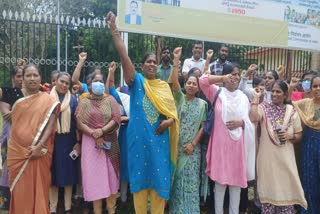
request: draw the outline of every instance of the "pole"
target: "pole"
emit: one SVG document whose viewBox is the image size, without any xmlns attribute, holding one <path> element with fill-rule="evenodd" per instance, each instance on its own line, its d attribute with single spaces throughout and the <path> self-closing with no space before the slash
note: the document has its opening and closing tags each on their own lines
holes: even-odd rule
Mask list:
<svg viewBox="0 0 320 214">
<path fill-rule="evenodd" d="M 60 71 L 60 0 L 58 0 L 58 6 L 57 10 L 58 14 L 57 12 L 58 17 L 57 30 L 57 70 Z"/>
<path fill-rule="evenodd" d="M 202 41 L 202 45 L 203 49 L 202 54 L 202 58 L 205 58 L 205 52 L 206 54 L 204 44 L 206 42 Z"/>
<path fill-rule="evenodd" d="M 67 46 L 68 42 L 68 32 L 66 27 L 65 32 L 65 72 L 68 72 L 68 44 Z"/>
<path fill-rule="evenodd" d="M 288 50 L 287 59 L 287 63 L 286 68 L 287 72 L 286 75 L 286 79 L 291 79 L 292 69 L 293 71 L 292 66 L 292 50 Z"/>
<path fill-rule="evenodd" d="M 121 36 L 126 48 L 127 54 L 128 52 L 128 33 L 126 32 L 121 32 Z M 120 82 L 120 86 L 123 86 L 124 84 L 126 85 L 124 81 L 123 72 L 123 68 L 121 65 L 121 73 Z"/>
</svg>

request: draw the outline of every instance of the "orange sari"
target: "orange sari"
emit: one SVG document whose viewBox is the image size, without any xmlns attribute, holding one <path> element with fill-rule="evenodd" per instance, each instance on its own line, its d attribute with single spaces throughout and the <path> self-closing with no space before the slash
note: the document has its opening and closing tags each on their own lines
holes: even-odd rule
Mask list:
<svg viewBox="0 0 320 214">
<path fill-rule="evenodd" d="M 11 193 L 10 214 L 49 214 L 49 188 L 51 184 L 51 165 L 54 137 L 54 133 L 49 137 L 46 143 L 48 151 L 43 157 L 31 161 L 26 155 L 29 151 L 29 146 L 37 144 L 48 122 L 51 115 L 56 113 L 59 103 L 54 101 L 47 93 L 41 92 L 40 93 L 19 99 L 13 107 L 12 114 L 12 129 L 9 143 L 7 160 L 9 172 L 9 178 L 8 182 L 10 187 Z"/>
</svg>

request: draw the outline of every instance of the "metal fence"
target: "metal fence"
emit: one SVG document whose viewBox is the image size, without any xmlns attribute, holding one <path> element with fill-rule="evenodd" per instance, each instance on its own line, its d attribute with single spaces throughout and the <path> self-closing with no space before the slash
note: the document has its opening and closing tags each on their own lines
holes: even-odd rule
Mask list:
<svg viewBox="0 0 320 214">
<path fill-rule="evenodd" d="M 60 27 L 60 48 L 61 52 L 60 57 L 61 70 L 71 72 L 77 64 L 79 51 L 88 51 L 88 59 L 84 67 L 85 73 L 89 72 L 89 68 L 97 67 L 106 68 L 108 65 L 108 45 L 110 46 L 111 36 L 105 32 L 105 24 L 101 19 L 88 20 L 71 17 L 56 17 L 41 15 L 34 15 L 8 11 L 3 11 L 0 21 L 0 58 L 1 84 L 7 83 L 10 69 L 15 66 L 18 58 L 22 58 L 28 63 L 37 63 L 44 74 L 44 79 L 47 80 L 51 71 L 57 69 L 57 32 Z M 84 43 L 90 45 L 90 49 L 84 46 Z"/>
<path fill-rule="evenodd" d="M 20 12 L 2 11 L 0 18 L 0 86 L 6 85 L 10 85 L 10 71 L 17 63 L 18 58 L 24 58 L 27 63 L 33 63 L 38 64 L 44 75 L 43 81 L 49 81 L 49 76 L 52 70 L 56 70 L 58 62 L 57 55 L 57 37 L 58 29 L 60 29 L 60 69 L 72 73 L 78 61 L 78 54 L 82 51 L 88 52 L 88 58 L 83 69 L 83 73 L 82 78 L 96 67 L 100 67 L 106 73 L 108 65 L 113 60 L 119 62 L 119 58 L 112 41 L 111 35 L 103 19 L 104 18 L 86 19 L 82 19 L 74 17 L 54 16 L 49 16 L 41 14 L 32 14 Z M 310 69 L 310 65 L 311 53 L 307 51 L 299 51 L 271 48 L 237 45 L 228 45 L 229 49 L 229 60 L 240 63 L 241 67 L 245 69 L 252 63 L 258 64 L 259 69 L 258 73 L 261 74 L 267 70 L 276 69 L 278 65 L 282 64 L 286 66 L 288 72 L 301 72 Z M 148 35 L 129 33 L 128 40 L 129 40 L 128 49 L 129 55 L 135 64 L 137 70 L 139 70 L 141 60 L 146 52 L 151 51 L 155 51 L 157 46 L 156 36 L 152 35 Z M 167 46 L 172 49 L 178 46 L 183 46 L 183 59 L 191 57 L 193 40 L 189 40 L 174 38 L 166 38 L 162 37 L 162 46 Z M 204 42 L 204 51 L 211 48 L 217 53 L 221 44 L 212 42 Z M 119 76 L 117 76 L 117 82 L 119 82 Z"/>
</svg>

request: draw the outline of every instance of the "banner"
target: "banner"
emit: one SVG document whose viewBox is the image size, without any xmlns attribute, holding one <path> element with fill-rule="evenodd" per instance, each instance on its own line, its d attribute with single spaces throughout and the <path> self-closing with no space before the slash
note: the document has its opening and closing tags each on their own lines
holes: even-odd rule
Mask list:
<svg viewBox="0 0 320 214">
<path fill-rule="evenodd" d="M 143 0 L 118 0 L 118 21 L 119 29 L 123 31 L 133 32 L 191 39 L 217 42 L 270 47 L 311 50 L 320 51 L 320 0 Z"/>
</svg>

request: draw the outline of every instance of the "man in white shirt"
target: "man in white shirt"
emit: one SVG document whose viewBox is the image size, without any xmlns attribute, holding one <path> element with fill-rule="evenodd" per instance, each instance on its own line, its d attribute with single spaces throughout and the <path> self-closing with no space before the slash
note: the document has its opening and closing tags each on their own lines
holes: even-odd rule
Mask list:
<svg viewBox="0 0 320 214">
<path fill-rule="evenodd" d="M 193 56 L 190 58 L 185 59 L 182 69 L 182 76 L 179 77 L 179 81 L 182 88 L 183 88 L 185 82 L 188 76 L 188 72 L 193 68 L 195 67 L 199 69 L 203 74 L 204 70 L 206 60 L 205 60 L 202 58 L 201 58 L 203 50 L 203 45 L 201 41 L 197 41 L 193 44 L 192 49 Z"/>
<path fill-rule="evenodd" d="M 182 73 L 188 73 L 190 69 L 196 67 L 200 69 L 203 74 L 204 70 L 205 64 L 206 61 L 202 58 L 201 58 L 203 50 L 203 45 L 201 41 L 198 41 L 194 43 L 192 49 L 193 56 L 190 58 L 185 59 L 184 63 L 183 64 Z"/>
</svg>

